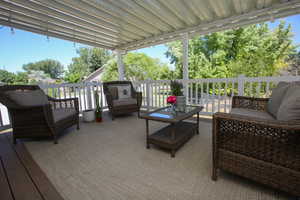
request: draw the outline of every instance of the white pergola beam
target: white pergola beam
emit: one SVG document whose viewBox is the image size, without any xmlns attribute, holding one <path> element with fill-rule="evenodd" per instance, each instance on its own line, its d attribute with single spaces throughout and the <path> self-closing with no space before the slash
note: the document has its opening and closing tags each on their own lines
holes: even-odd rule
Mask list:
<svg viewBox="0 0 300 200">
<path fill-rule="evenodd" d="M 102 27 L 98 25 L 82 19 L 77 17 L 75 17 L 52 8 L 45 6 L 47 5 L 42 5 L 31 1 L 23 0 L 14 0 L 14 2 L 10 2 L 10 4 L 15 5 L 21 5 L 26 8 L 30 8 L 33 11 L 40 13 L 44 13 L 47 15 L 61 19 L 77 24 L 81 25 L 80 26 L 92 28 L 105 35 L 117 38 L 121 38 L 128 41 L 135 39 L 136 38 L 132 37 L 125 36 L 115 31 L 110 30 Z"/>
<path fill-rule="evenodd" d="M 169 42 L 172 37 L 175 41 L 178 37 L 178 36 L 184 33 L 190 33 L 192 37 L 193 35 L 206 34 L 212 32 L 229 29 L 236 27 L 241 26 L 268 21 L 271 17 L 270 13 L 272 13 L 272 18 L 277 19 L 275 18 L 280 18 L 288 16 L 295 14 L 300 13 L 300 1 L 299 0 L 295 1 L 290 1 L 283 4 L 285 5 L 279 4 L 275 5 L 272 7 L 267 8 L 250 12 L 245 14 L 231 17 L 224 19 L 218 20 L 187 28 L 169 33 L 163 34 L 159 36 L 152 37 L 147 39 L 119 46 L 118 49 L 131 50 L 137 49 L 141 46 L 151 46 L 164 43 L 164 40 L 169 40 Z"/>
<path fill-rule="evenodd" d="M 161 12 L 157 13 L 153 11 L 157 8 L 153 5 L 152 1 L 144 0 L 135 0 L 135 3 L 139 4 L 147 13 L 147 14 L 149 17 L 149 19 L 151 19 L 151 21 L 155 21 L 157 23 L 162 24 L 159 26 L 163 29 L 174 30 L 172 29 L 176 28 L 176 25 L 175 25 L 169 20 L 164 17 L 164 13 Z M 151 16 L 153 17 L 150 18 L 150 15 Z"/>
<path fill-rule="evenodd" d="M 88 3 L 85 3 L 81 0 L 72 0 L 74 1 L 61 0 L 62 3 L 72 6 L 73 8 L 80 9 L 86 13 L 90 13 L 89 14 L 103 19 L 107 21 L 112 21 L 112 22 L 121 26 L 126 30 L 133 33 L 137 32 L 141 35 L 150 34 L 148 33 L 153 33 L 153 31 L 152 27 L 146 28 L 146 29 L 141 27 L 134 23 L 129 23 L 120 17 L 117 17 L 113 15 L 106 11 L 104 11 L 95 6 L 95 5 L 96 4 L 92 5 Z"/>
<path fill-rule="evenodd" d="M 47 32 L 72 40 L 76 40 L 85 41 L 89 44 L 128 51 L 163 43 L 182 38 L 182 34 L 188 33 L 190 37 L 201 34 L 200 35 L 233 28 L 274 19 L 300 13 L 300 0 L 215 0 L 213 1 L 201 0 L 94 0 L 4 0 L 0 1 L 0 18 L 3 25 L 8 24 L 12 27 L 23 27 L 25 31 L 29 29 L 42 34 L 47 34 Z"/>
<path fill-rule="evenodd" d="M 62 0 L 62 2 L 51 0 L 53 1 L 45 0 L 35 0 L 37 1 L 44 5 L 50 6 L 54 8 L 59 9 L 65 12 L 70 15 L 74 16 L 85 21 L 87 21 L 93 23 L 95 27 L 96 26 L 102 27 L 104 30 L 114 32 L 112 33 L 117 33 L 124 36 L 124 37 L 131 38 L 138 36 L 141 38 L 146 37 L 151 35 L 150 33 L 140 30 L 127 30 L 122 27 L 122 30 L 119 24 L 115 24 L 111 22 L 113 21 L 107 22 L 105 21 L 100 18 L 95 17 L 91 15 L 81 11 L 81 9 L 75 9 L 71 7 L 68 4 L 70 3 L 64 4 Z"/>
<path fill-rule="evenodd" d="M 75 23 L 59 19 L 60 18 L 50 16 L 43 12 L 40 13 L 30 9 L 5 2 L 1 2 L 0 7 L 4 13 L 6 9 L 6 13 L 13 16 L 15 14 L 24 15 L 38 19 L 45 22 L 40 24 L 42 27 L 44 24 L 44 28 L 46 28 L 46 24 L 49 22 L 57 25 L 67 27 L 71 29 L 77 30 L 88 34 L 94 35 L 104 40 L 110 40 L 115 42 L 122 43 L 128 42 L 128 40 L 126 41 L 121 39 L 116 36 L 107 35 L 100 32 L 92 26 L 90 28 L 87 24 L 87 26 L 83 26 L 79 23 Z"/>
<path fill-rule="evenodd" d="M 188 47 L 189 37 L 187 33 L 186 33 L 182 35 L 182 48 L 183 52 L 182 55 L 183 71 L 183 77 L 182 77 L 184 81 L 184 91 L 186 98 L 188 95 L 188 88 L 187 81 L 189 78 L 189 71 L 188 66 L 189 68 L 188 57 L 189 51 Z"/>
<path fill-rule="evenodd" d="M 119 80 L 125 80 L 125 72 L 123 60 L 123 56 L 125 53 L 125 52 L 121 50 L 118 50 L 116 51 L 117 55 L 117 62 L 118 72 Z"/>
<path fill-rule="evenodd" d="M 79 39 L 77 39 L 73 37 L 59 33 L 49 31 L 41 30 L 35 27 L 27 26 L 29 25 L 17 24 L 12 22 L 8 22 L 5 20 L 0 19 L 0 24 L 10 27 L 12 27 L 35 33 L 57 38 L 74 42 L 85 44 L 93 46 L 102 48 L 107 49 L 113 50 L 113 48 L 112 46 L 108 46 L 97 43 L 94 41 Z"/>
<path fill-rule="evenodd" d="M 115 0 L 105 0 L 107 1 L 114 5 L 125 12 L 129 13 L 135 18 L 140 20 L 143 24 L 145 26 L 154 34 L 158 34 L 163 32 L 161 31 L 168 31 L 170 27 L 167 25 L 169 24 L 161 23 L 162 22 L 158 19 L 156 19 L 156 16 L 151 13 L 150 13 L 145 9 L 134 1 L 120 1 L 116 2 Z"/>
<path fill-rule="evenodd" d="M 84 38 L 88 40 L 94 40 L 99 42 L 100 43 L 105 44 L 110 46 L 114 46 L 118 44 L 120 44 L 120 42 L 111 40 L 108 40 L 100 36 L 99 38 L 97 34 L 91 34 L 87 32 L 81 32 L 80 30 L 73 28 L 66 27 L 61 25 L 50 22 L 46 22 L 42 20 L 39 19 L 41 18 L 36 18 L 22 14 L 17 13 L 13 11 L 8 11 L 1 8 L 0 9 L 0 15 L 2 19 L 7 21 L 8 23 L 11 21 L 16 23 L 17 22 L 25 24 L 27 23 L 34 24 L 37 26 L 41 24 L 45 24 L 44 29 L 45 30 L 55 30 L 61 32 L 67 33 L 72 36 L 76 38 Z"/>
</svg>

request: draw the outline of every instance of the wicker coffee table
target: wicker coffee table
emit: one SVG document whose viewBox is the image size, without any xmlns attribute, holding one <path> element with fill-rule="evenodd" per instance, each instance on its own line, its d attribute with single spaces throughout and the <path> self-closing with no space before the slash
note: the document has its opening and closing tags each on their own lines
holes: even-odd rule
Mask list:
<svg viewBox="0 0 300 200">
<path fill-rule="evenodd" d="M 171 157 L 175 157 L 175 152 L 195 134 L 199 134 L 199 112 L 204 108 L 201 106 L 193 106 L 187 105 L 179 111 L 174 110 L 172 107 L 166 107 L 155 110 L 142 115 L 139 117 L 146 120 L 146 146 L 149 150 L 151 144 L 153 144 L 166 149 L 170 150 L 171 154 Z M 157 121 L 167 123 L 169 123 L 169 125 L 151 134 L 149 132 L 149 120 Z M 197 122 L 191 122 L 183 121 L 191 117 L 196 114 L 197 116 Z"/>
</svg>

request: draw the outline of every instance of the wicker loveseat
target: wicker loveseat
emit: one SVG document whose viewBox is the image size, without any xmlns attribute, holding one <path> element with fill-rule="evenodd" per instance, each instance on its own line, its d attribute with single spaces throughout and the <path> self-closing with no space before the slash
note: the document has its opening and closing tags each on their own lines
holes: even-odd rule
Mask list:
<svg viewBox="0 0 300 200">
<path fill-rule="evenodd" d="M 6 85 L 4 86 L 0 86 L 0 102 L 8 108 L 8 109 L 13 130 L 13 142 L 16 143 L 16 139 L 21 138 L 30 138 L 53 137 L 55 145 L 57 142 L 57 136 L 65 129 L 73 125 L 77 125 L 77 129 L 79 129 L 79 113 L 78 100 L 77 98 L 57 99 L 46 96 L 38 86 L 34 85 Z M 35 102 L 40 101 L 39 104 Z"/>
<path fill-rule="evenodd" d="M 279 190 L 284 191 L 296 196 L 300 196 L 300 120 L 295 120 L 287 121 L 279 120 L 267 112 L 269 99 L 263 98 L 255 98 L 235 96 L 232 102 L 232 109 L 231 113 L 216 113 L 213 117 L 213 168 L 212 179 L 217 180 L 219 170 L 224 170 L 253 180 L 272 187 Z"/>
<path fill-rule="evenodd" d="M 112 119 L 117 115 L 126 114 L 134 112 L 138 112 L 139 115 L 139 113 L 142 101 L 142 93 L 140 92 L 136 92 L 131 82 L 129 81 L 113 81 L 109 82 L 104 82 L 103 84 L 104 92 Z"/>
</svg>

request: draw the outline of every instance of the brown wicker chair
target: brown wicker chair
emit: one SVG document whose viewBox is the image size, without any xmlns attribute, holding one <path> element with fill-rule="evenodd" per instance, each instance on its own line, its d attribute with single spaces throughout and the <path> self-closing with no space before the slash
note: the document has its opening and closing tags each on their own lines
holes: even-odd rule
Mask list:
<svg viewBox="0 0 300 200">
<path fill-rule="evenodd" d="M 57 135 L 67 128 L 73 125 L 77 125 L 77 129 L 79 129 L 79 113 L 78 100 L 77 98 L 59 99 L 52 98 L 47 96 L 49 103 L 44 105 L 32 106 L 21 106 L 12 101 L 7 95 L 6 91 L 21 91 L 36 90 L 40 90 L 39 86 L 33 85 L 8 85 L 4 86 L 0 86 L 0 102 L 5 105 L 8 109 L 13 130 L 13 142 L 16 143 L 16 139 L 21 138 L 30 138 L 53 137 L 55 145 L 57 142 Z"/>
<path fill-rule="evenodd" d="M 113 81 L 109 82 L 104 82 L 103 85 L 104 92 L 110 113 L 112 117 L 113 120 L 115 116 L 128 113 L 137 112 L 139 113 L 142 101 L 142 93 L 140 92 L 136 92 L 131 82 L 129 81 Z M 117 86 L 120 85 L 130 85 L 131 89 L 131 100 L 134 100 L 129 103 L 119 104 L 118 102 L 118 98 L 116 94 L 112 94 L 111 90 L 108 88 L 112 87 Z"/>
<path fill-rule="evenodd" d="M 229 113 L 216 113 L 213 117 L 213 168 L 212 179 L 217 180 L 219 169 L 224 170 L 250 179 L 272 187 L 279 190 L 284 191 L 296 196 L 300 196 L 300 121 L 292 121 L 286 122 L 273 119 L 261 119 L 253 117 Z M 237 97 L 233 97 L 232 108 L 238 108 L 247 109 L 252 112 L 261 111 L 266 111 L 266 105 L 269 99 L 261 98 Z"/>
</svg>

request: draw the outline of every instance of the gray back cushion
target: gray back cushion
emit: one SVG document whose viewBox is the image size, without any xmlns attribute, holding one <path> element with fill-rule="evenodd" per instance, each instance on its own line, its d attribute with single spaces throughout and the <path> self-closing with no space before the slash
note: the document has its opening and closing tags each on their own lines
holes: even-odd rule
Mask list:
<svg viewBox="0 0 300 200">
<path fill-rule="evenodd" d="M 109 92 L 112 96 L 113 100 L 119 99 L 118 98 L 118 88 L 114 86 L 109 86 L 108 88 Z"/>
<path fill-rule="evenodd" d="M 19 106 L 34 106 L 45 105 L 49 103 L 47 97 L 42 90 L 30 90 L 26 91 L 9 91 L 5 92 L 9 99 Z"/>
<path fill-rule="evenodd" d="M 278 110 L 277 117 L 278 120 L 286 121 L 295 120 L 300 120 L 300 85 L 296 83 L 292 84 L 291 84 Z"/>
<path fill-rule="evenodd" d="M 278 110 L 286 93 L 288 89 L 290 84 L 286 82 L 279 82 L 276 88 L 275 87 L 272 91 L 271 97 L 269 99 L 267 106 L 267 111 L 274 117 L 278 116 L 277 115 Z"/>
</svg>

